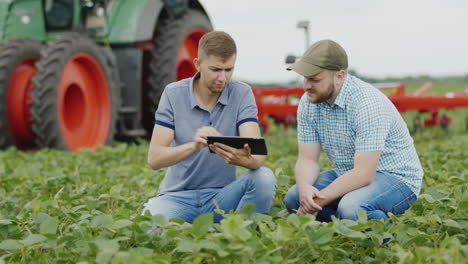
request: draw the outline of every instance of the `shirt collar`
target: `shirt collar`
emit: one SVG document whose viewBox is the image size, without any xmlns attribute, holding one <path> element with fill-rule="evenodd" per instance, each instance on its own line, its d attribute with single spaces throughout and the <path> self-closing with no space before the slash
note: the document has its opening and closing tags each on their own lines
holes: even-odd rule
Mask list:
<svg viewBox="0 0 468 264">
<path fill-rule="evenodd" d="M 195 80 L 200 78 L 200 72 L 197 72 L 191 79 L 189 85 L 190 100 L 191 108 L 196 108 L 194 107 L 199 106 L 195 98 L 193 91 L 193 85 Z M 228 105 L 229 91 L 231 80 L 226 86 L 222 92 L 220 97 L 218 99 L 217 103 L 221 103 L 223 105 Z"/>
<path fill-rule="evenodd" d="M 346 74 L 345 80 L 336 99 L 335 100 L 334 105 L 336 105 L 341 108 L 345 108 L 347 102 L 347 98 L 349 93 L 350 87 L 349 89 L 351 78 L 349 74 Z"/>
</svg>

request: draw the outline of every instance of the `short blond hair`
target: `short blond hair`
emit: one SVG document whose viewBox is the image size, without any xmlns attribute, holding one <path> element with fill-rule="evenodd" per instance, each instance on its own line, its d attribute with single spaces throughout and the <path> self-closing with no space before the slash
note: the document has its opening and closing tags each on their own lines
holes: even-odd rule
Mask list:
<svg viewBox="0 0 468 264">
<path fill-rule="evenodd" d="M 214 31 L 205 34 L 199 41 L 198 52 L 198 58 L 201 59 L 207 57 L 211 55 L 221 57 L 227 59 L 236 54 L 237 54 L 237 48 L 235 42 L 231 36 L 227 33 L 222 31 Z"/>
</svg>

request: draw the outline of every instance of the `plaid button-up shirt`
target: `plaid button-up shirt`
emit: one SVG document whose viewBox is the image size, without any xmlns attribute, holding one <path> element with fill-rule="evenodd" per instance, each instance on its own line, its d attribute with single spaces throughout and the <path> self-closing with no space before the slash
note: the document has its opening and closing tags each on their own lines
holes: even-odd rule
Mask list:
<svg viewBox="0 0 468 264">
<path fill-rule="evenodd" d="M 298 142 L 304 144 L 319 142 L 330 160 L 337 168 L 337 174 L 341 175 L 353 168 L 353 159 L 356 152 L 380 151 L 381 155 L 377 167 L 377 171 L 390 174 L 400 178 L 404 183 L 408 185 L 415 194 L 419 196 L 423 175 L 423 171 L 411 137 L 405 122 L 395 107 L 387 97 L 376 88 L 347 73 L 345 81 L 333 105 L 326 103 L 313 104 L 308 101 L 307 94 L 303 95 L 300 101 L 297 114 L 298 124 Z"/>
</svg>

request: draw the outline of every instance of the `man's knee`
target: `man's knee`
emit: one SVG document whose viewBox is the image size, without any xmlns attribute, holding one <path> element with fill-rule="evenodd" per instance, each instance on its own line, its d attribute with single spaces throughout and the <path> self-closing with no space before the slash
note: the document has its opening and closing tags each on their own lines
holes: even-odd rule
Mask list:
<svg viewBox="0 0 468 264">
<path fill-rule="evenodd" d="M 295 186 L 294 184 L 288 191 L 283 200 L 283 202 L 289 212 L 295 212 L 293 211 L 299 208 L 299 197 L 296 184 Z"/>
<path fill-rule="evenodd" d="M 254 170 L 250 170 L 248 173 L 249 180 L 254 184 L 256 189 L 260 189 L 264 192 L 274 195 L 274 194 L 276 190 L 276 178 L 274 174 L 271 169 L 265 167 L 261 167 L 259 168 Z"/>
<path fill-rule="evenodd" d="M 174 217 L 173 216 L 172 214 L 172 210 L 165 205 L 163 201 L 162 201 L 156 197 L 148 200 L 144 205 L 144 207 L 142 211 L 142 215 L 144 215 L 148 213 L 152 215 L 152 216 L 157 215 L 162 215 L 167 219 L 165 220 L 169 220 Z"/>
<path fill-rule="evenodd" d="M 181 207 L 176 204 L 166 200 L 160 197 L 156 197 L 148 200 L 148 202 L 144 204 L 144 208 L 142 212 L 142 216 L 148 212 L 153 216 L 160 215 L 164 216 L 167 221 L 174 218 L 180 218 L 188 222 L 192 222 L 194 217 L 192 210 L 188 210 L 188 208 Z"/>
<path fill-rule="evenodd" d="M 338 218 L 343 219 L 357 220 L 358 218 L 358 211 L 362 210 L 363 211 L 367 212 L 366 206 L 358 202 L 351 199 L 347 199 L 346 200 L 347 196 L 343 197 L 338 205 L 337 211 L 336 213 Z"/>
</svg>

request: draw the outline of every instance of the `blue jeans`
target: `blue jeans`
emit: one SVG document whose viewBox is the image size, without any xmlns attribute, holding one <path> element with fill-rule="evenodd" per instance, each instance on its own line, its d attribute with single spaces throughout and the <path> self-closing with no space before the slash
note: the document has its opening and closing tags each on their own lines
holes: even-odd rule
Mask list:
<svg viewBox="0 0 468 264">
<path fill-rule="evenodd" d="M 410 188 L 398 178 L 392 175 L 376 172 L 375 177 L 371 184 L 350 192 L 322 208 L 317 216 L 317 220 L 322 221 L 331 221 L 331 216 L 335 214 L 336 218 L 358 220 L 357 212 L 361 210 L 366 212 L 369 219 L 377 219 L 388 220 L 387 213 L 400 214 L 409 208 L 409 203 L 414 202 L 417 198 Z M 287 193 L 284 199 L 284 203 L 289 212 L 293 212 L 299 208 L 300 202 L 297 187 L 295 184 Z M 338 176 L 334 169 L 320 174 L 313 186 L 319 190 L 323 189 L 335 180 Z"/>
<path fill-rule="evenodd" d="M 153 215 L 158 214 L 164 215 L 167 219 L 176 218 L 180 218 L 190 223 L 199 215 L 210 212 L 214 212 L 216 208 L 213 199 L 218 203 L 219 207 L 227 213 L 231 210 L 240 210 L 246 205 L 254 202 L 256 206 L 252 212 L 262 213 L 266 213 L 270 210 L 276 189 L 276 179 L 272 171 L 266 167 L 262 167 L 257 169 L 248 171 L 236 180 L 223 188 L 194 190 L 188 190 L 168 193 L 149 199 L 145 206 L 143 213 L 147 210 Z M 214 221 L 219 222 L 223 216 L 216 213 L 214 215 Z"/>
</svg>

